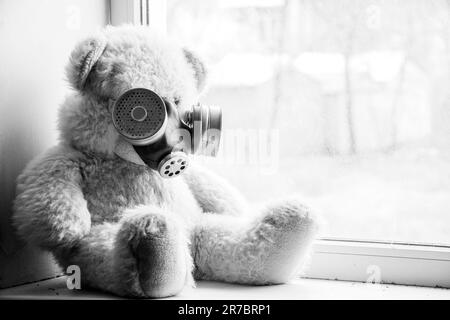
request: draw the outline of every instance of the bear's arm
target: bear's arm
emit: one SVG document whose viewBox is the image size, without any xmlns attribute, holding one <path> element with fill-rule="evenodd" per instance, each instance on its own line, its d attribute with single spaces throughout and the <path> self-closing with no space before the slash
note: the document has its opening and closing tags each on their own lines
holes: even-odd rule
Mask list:
<svg viewBox="0 0 450 320">
<path fill-rule="evenodd" d="M 203 167 L 192 165 L 184 172 L 183 176 L 188 184 L 197 201 L 204 212 L 235 215 L 240 215 L 247 211 L 247 203 L 241 193 L 231 185 L 223 178 L 217 175 L 211 171 Z"/>
<path fill-rule="evenodd" d="M 39 157 L 30 162 L 18 179 L 17 184 L 17 194 L 14 205 L 13 222 L 20 236 L 31 243 L 39 245 L 45 248 L 52 248 L 56 246 L 70 246 L 89 232 L 91 224 L 90 214 L 87 207 L 87 203 L 84 198 L 80 184 L 82 179 L 80 172 L 80 162 L 82 155 L 69 147 L 60 145 L 49 150 Z"/>
</svg>

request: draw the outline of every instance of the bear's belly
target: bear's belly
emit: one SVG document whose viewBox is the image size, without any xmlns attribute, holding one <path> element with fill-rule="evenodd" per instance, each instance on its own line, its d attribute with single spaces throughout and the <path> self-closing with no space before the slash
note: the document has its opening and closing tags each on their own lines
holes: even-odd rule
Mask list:
<svg viewBox="0 0 450 320">
<path fill-rule="evenodd" d="M 93 224 L 105 222 L 117 222 L 127 210 L 140 205 L 149 205 L 161 207 L 179 216 L 183 220 L 192 222 L 201 215 L 201 210 L 189 188 L 182 177 L 167 179 L 161 178 L 158 173 L 146 167 L 128 163 L 122 160 L 111 160 L 85 166 L 82 170 L 84 180 L 83 191 L 91 216 L 91 220 Z"/>
</svg>

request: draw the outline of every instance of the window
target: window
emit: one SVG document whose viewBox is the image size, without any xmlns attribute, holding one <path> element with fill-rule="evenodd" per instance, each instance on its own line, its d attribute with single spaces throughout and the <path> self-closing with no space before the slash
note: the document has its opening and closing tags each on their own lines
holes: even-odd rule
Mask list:
<svg viewBox="0 0 450 320">
<path fill-rule="evenodd" d="M 209 88 L 201 100 L 204 104 L 219 104 L 224 110 L 224 136 L 221 156 L 213 161 L 205 159 L 206 165 L 218 170 L 242 190 L 252 202 L 296 193 L 321 213 L 327 222 L 322 241 L 318 243 L 311 271 L 311 276 L 365 281 L 378 267 L 385 275 L 382 281 L 411 284 L 450 286 L 450 2 L 443 0 L 390 1 L 372 0 L 232 0 L 166 0 L 162 9 L 152 11 L 165 16 L 164 30 L 183 45 L 194 49 L 205 58 L 210 68 Z M 432 270 L 432 274 L 423 275 L 423 270 Z"/>
<path fill-rule="evenodd" d="M 210 165 L 223 171 L 253 201 L 296 193 L 320 210 L 329 222 L 325 237 L 391 241 L 450 244 L 450 86 L 450 4 L 445 1 L 312 1 L 288 0 L 202 1 L 168 0 L 168 35 L 198 50 L 211 64 L 211 84 L 203 102 L 222 105 L 226 122 L 225 129 L 242 130 L 249 144 L 259 141 L 251 136 L 257 134 L 267 135 L 268 143 L 266 151 L 257 150 L 253 160 L 250 146 L 231 145 L 230 150 L 224 140 L 223 159 Z"/>
</svg>

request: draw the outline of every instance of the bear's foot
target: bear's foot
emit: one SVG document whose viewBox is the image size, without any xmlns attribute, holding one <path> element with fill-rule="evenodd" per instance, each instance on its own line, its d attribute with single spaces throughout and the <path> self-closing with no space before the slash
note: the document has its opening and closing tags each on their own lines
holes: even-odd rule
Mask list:
<svg viewBox="0 0 450 320">
<path fill-rule="evenodd" d="M 135 296 L 157 298 L 177 295 L 187 284 L 192 283 L 191 269 L 192 261 L 189 252 L 188 243 L 178 222 L 162 212 L 153 213 L 144 208 L 136 210 L 125 217 L 119 232 L 120 240 L 128 246 L 132 259 L 120 259 L 116 261 L 127 261 L 122 270 L 122 278 L 126 279 L 121 286 L 128 295 Z M 117 266 L 119 270 L 122 268 Z"/>
<path fill-rule="evenodd" d="M 260 218 L 260 222 L 252 229 L 246 241 L 260 248 L 254 251 L 260 251 L 259 261 L 255 261 L 256 265 L 254 271 L 254 284 L 277 284 L 286 282 L 300 272 L 300 269 L 306 261 L 315 235 L 318 229 L 318 224 L 317 219 L 310 209 L 295 199 L 289 199 L 276 202 L 267 207 Z"/>
<path fill-rule="evenodd" d="M 200 279 L 217 280 L 236 283 L 260 285 L 285 283 L 299 272 L 305 261 L 318 227 L 316 217 L 295 198 L 274 203 L 266 207 L 258 218 L 248 225 L 233 217 L 216 216 L 212 215 L 197 229 L 195 237 L 195 249 L 196 277 Z"/>
</svg>

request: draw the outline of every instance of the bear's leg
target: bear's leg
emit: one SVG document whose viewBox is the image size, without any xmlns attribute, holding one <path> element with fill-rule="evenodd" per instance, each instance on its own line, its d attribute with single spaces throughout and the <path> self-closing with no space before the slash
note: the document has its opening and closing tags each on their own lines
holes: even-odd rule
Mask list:
<svg viewBox="0 0 450 320">
<path fill-rule="evenodd" d="M 246 221 L 232 216 L 209 214 L 196 229 L 194 236 L 194 262 L 196 266 L 195 277 L 199 279 L 214 280 L 247 284 L 275 284 L 284 283 L 293 277 L 304 263 L 318 226 L 316 219 L 309 210 L 296 200 L 285 200 L 271 205 L 265 208 L 260 216 L 250 221 Z"/>
<path fill-rule="evenodd" d="M 187 285 L 193 282 L 191 273 L 192 265 L 188 242 L 178 221 L 158 208 L 142 207 L 128 213 L 116 224 L 105 223 L 93 226 L 90 234 L 81 241 L 76 248 L 66 253 L 61 256 L 64 265 L 72 264 L 79 265 L 81 272 L 81 281 L 83 286 L 96 288 L 123 296 L 138 297 L 149 297 L 154 298 L 171 296 L 177 294 Z"/>
</svg>

